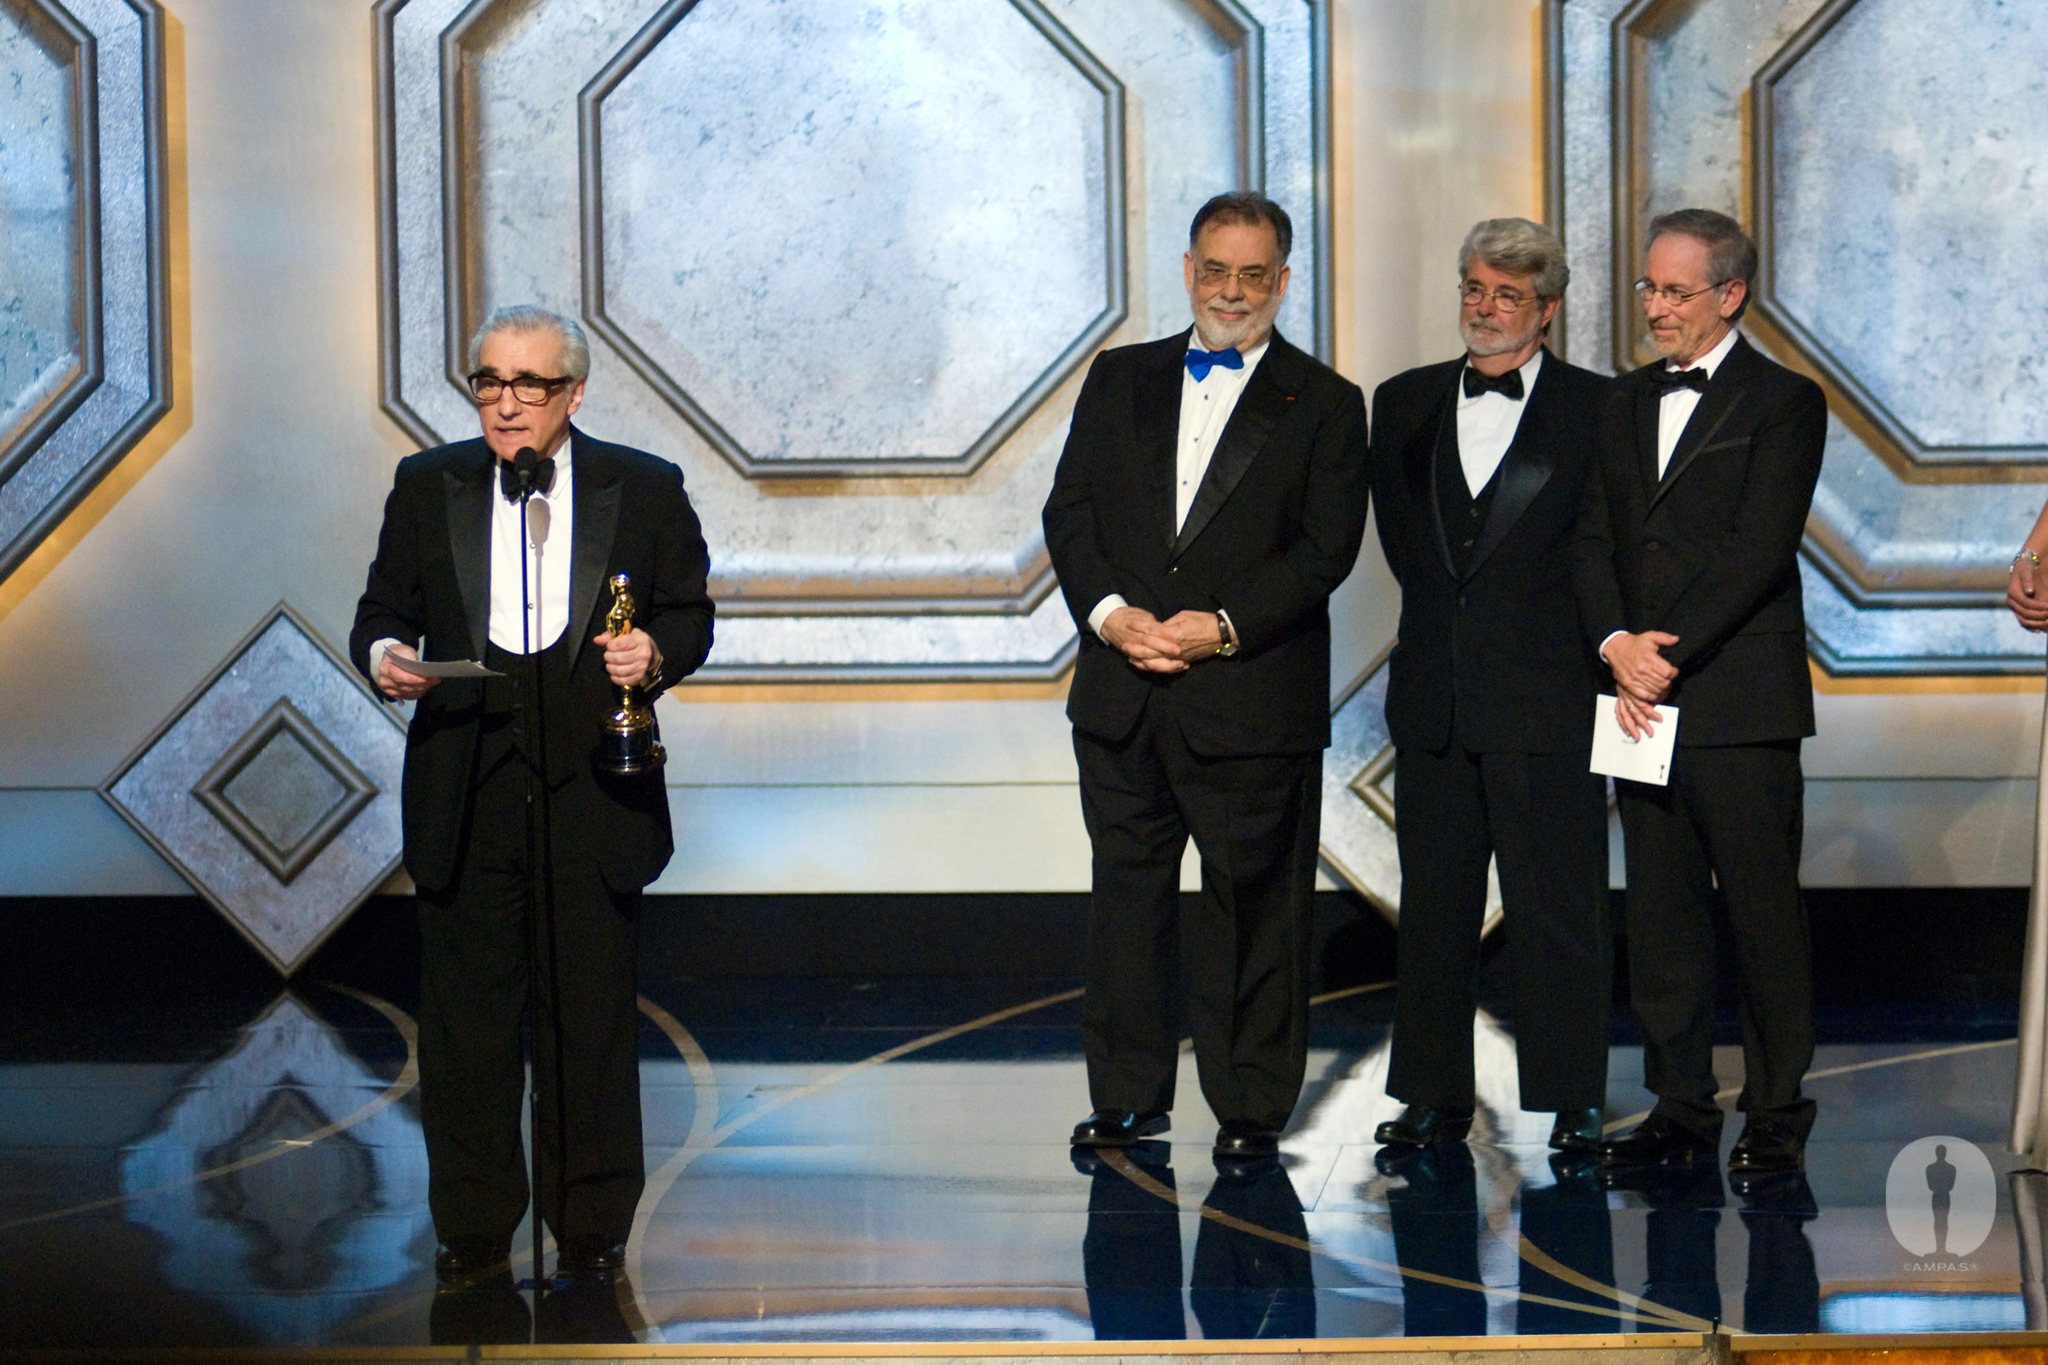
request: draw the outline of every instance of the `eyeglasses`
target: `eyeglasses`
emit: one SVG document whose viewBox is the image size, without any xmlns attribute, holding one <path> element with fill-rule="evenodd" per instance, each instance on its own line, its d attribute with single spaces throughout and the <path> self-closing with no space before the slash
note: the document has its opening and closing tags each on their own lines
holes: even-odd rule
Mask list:
<svg viewBox="0 0 2048 1365">
<path fill-rule="evenodd" d="M 1477 282 L 1468 282 L 1460 288 L 1461 303 L 1467 307 L 1475 307 L 1490 298 L 1497 310 L 1503 313 L 1512 313 L 1539 300 L 1541 296 L 1525 296 L 1516 291 L 1503 288 L 1488 289 Z"/>
<path fill-rule="evenodd" d="M 475 401 L 481 406 L 497 402 L 508 384 L 517 400 L 523 404 L 533 406 L 545 404 L 563 387 L 575 382 L 573 377 L 548 377 L 520 375 L 508 380 L 487 372 L 478 372 L 467 376 L 467 383 Z"/>
<path fill-rule="evenodd" d="M 1676 308 L 1701 295 L 1723 287 L 1728 281 L 1717 282 L 1696 290 L 1681 291 L 1672 286 L 1655 286 L 1647 278 L 1635 280 L 1634 289 L 1640 301 L 1647 304 L 1652 297 L 1661 298 L 1668 307 Z"/>
<path fill-rule="evenodd" d="M 1232 270 L 1218 265 L 1206 264 L 1196 268 L 1196 280 L 1205 289 L 1219 288 L 1234 277 L 1246 292 L 1263 295 L 1270 293 L 1274 287 L 1273 278 L 1262 265 Z"/>
</svg>

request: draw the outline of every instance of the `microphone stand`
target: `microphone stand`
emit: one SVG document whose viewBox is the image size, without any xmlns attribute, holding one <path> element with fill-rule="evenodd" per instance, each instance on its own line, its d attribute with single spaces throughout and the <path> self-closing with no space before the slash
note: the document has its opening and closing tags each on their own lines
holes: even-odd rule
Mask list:
<svg viewBox="0 0 2048 1365">
<path fill-rule="evenodd" d="M 566 1212 L 566 1104 L 562 1055 L 563 1045 L 552 853 L 551 809 L 543 670 L 534 649 L 533 603 L 539 592 L 536 567 L 529 592 L 528 549 L 534 538 L 531 505 L 537 474 L 537 456 L 530 447 L 522 447 L 515 455 L 514 472 L 519 492 L 521 576 L 521 636 L 529 689 L 534 751 L 527 775 L 526 868 L 528 1018 L 535 1045 L 535 1067 L 539 1066 L 540 1019 L 533 1007 L 533 992 L 539 976 L 535 937 L 544 938 L 550 1038 L 549 1057 L 554 1096 L 556 1153 L 553 1180 L 556 1210 Z M 530 1157 L 531 1230 L 536 1294 L 553 1282 L 544 1272 L 540 1115 L 537 1076 L 529 1106 L 533 1139 Z"/>
</svg>

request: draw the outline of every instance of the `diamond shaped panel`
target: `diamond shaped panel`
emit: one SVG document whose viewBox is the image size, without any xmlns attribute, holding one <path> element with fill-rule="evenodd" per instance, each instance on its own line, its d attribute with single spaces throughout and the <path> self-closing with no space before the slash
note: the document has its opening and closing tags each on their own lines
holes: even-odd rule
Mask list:
<svg viewBox="0 0 2048 1365">
<path fill-rule="evenodd" d="M 399 795 L 404 746 L 403 724 L 289 608 L 280 604 L 104 785 L 100 793 L 282 972 L 289 974 L 397 867 L 401 850 Z"/>
<path fill-rule="evenodd" d="M 193 788 L 193 795 L 287 885 L 375 796 L 378 788 L 284 698 L 280 698 Z"/>
</svg>

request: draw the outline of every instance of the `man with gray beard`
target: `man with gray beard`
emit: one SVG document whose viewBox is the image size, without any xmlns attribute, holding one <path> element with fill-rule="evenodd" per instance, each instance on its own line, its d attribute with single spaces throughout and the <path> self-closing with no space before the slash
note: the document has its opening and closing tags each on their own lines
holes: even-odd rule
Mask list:
<svg viewBox="0 0 2048 1365">
<path fill-rule="evenodd" d="M 1545 227 L 1507 217 L 1476 224 L 1459 251 L 1460 324 L 1466 355 L 1395 376 L 1374 395 L 1373 489 L 1384 556 L 1402 587 L 1402 611 L 1385 710 L 1396 755 L 1397 842 L 1402 872 L 1396 1007 L 1388 1091 L 1408 1108 L 1376 1131 L 1384 1162 L 1399 1162 L 1399 1151 L 1462 1141 L 1472 1124 L 1474 987 L 1490 860 L 1497 860 L 1515 981 L 1513 1003 L 1522 1108 L 1556 1113 L 1551 1147 L 1588 1154 L 1601 1137 L 1612 946 L 1608 920 L 1604 781 L 1589 771 L 1596 663 L 1573 590 L 1573 538 L 1593 461 L 1594 419 L 1609 381 L 1556 359 L 1543 345 L 1570 275 L 1560 243 Z"/>
<path fill-rule="evenodd" d="M 1355 564 L 1368 509 L 1367 430 L 1362 392 L 1273 329 L 1287 290 L 1291 224 L 1282 207 L 1255 193 L 1215 196 L 1195 214 L 1183 267 L 1194 327 L 1164 339 L 1104 351 L 1084 382 L 1044 515 L 1047 546 L 1081 638 L 1069 699 L 1084 819 L 1094 848 L 1087 991 L 1082 1026 L 1093 1112 L 1073 1130 L 1075 1147 L 1126 1146 L 1168 1130 L 1182 1036 L 1181 939 L 1189 943 L 1186 1002 L 1201 1088 L 1219 1122 L 1214 1152 L 1227 1161 L 1270 1161 L 1299 1094 L 1306 1059 L 1310 914 L 1318 835 L 1322 751 L 1329 743 L 1329 596 Z M 1181 857 L 1191 836 L 1202 858 L 1202 893 L 1183 915 L 1178 889 Z"/>
</svg>

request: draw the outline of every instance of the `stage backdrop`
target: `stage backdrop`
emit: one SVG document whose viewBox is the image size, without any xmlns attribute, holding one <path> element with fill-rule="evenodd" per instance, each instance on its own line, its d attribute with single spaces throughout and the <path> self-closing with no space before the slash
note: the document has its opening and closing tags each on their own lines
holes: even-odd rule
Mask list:
<svg viewBox="0 0 2048 1365">
<path fill-rule="evenodd" d="M 585 318 L 595 344 L 587 426 L 678 460 L 713 541 L 722 623 L 712 669 L 661 707 L 680 852 L 657 890 L 1052 890 L 1085 886 L 1088 865 L 1060 696 L 1075 640 L 1049 573 L 1036 519 L 1082 370 L 1095 350 L 1185 326 L 1178 260 L 1191 210 L 1218 187 L 1261 186 L 1294 210 L 1298 234 L 1283 330 L 1364 384 L 1456 351 L 1453 251 L 1471 220 L 1509 212 L 1562 227 L 1576 268 L 1562 342 L 1573 360 L 1612 370 L 1641 357 L 1627 292 L 1648 214 L 1686 201 L 1735 210 L 1758 225 L 1768 260 L 1750 335 L 1827 384 L 1835 426 L 1806 554 L 1823 734 L 1809 749 L 1810 882 L 2007 884 L 2026 878 L 2040 653 L 1994 606 L 2003 566 L 2043 493 L 2042 372 L 2026 342 L 1987 324 L 2048 246 L 2038 54 L 2048 23 L 2025 6 L 1709 0 L 625 0 L 597 7 L 565 0 L 0 0 L 0 764 L 0 895 L 203 892 L 282 968 L 301 961 L 364 894 L 392 885 L 394 723 L 337 658 L 396 458 L 474 427 L 457 382 L 466 332 L 493 303 L 530 298 Z M 1338 732 L 1325 802 L 1328 881 L 1396 899 L 1378 698 L 1396 604 L 1372 545 L 1338 601 Z"/>
</svg>

